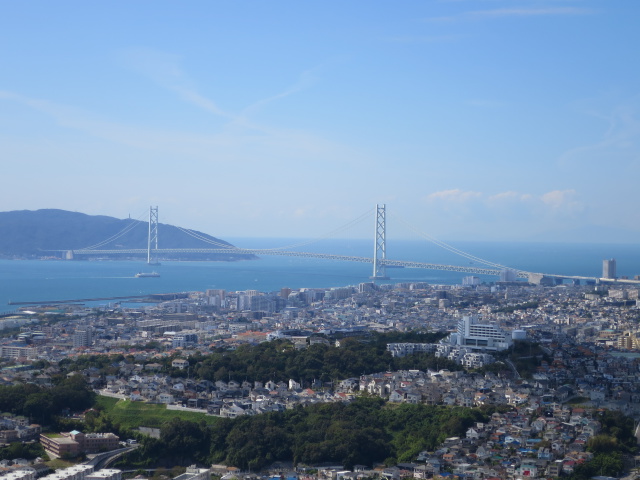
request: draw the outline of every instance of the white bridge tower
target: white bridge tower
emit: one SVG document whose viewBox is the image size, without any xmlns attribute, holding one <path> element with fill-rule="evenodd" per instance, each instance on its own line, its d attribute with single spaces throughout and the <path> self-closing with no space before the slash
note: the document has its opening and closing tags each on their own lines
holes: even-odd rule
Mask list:
<svg viewBox="0 0 640 480">
<path fill-rule="evenodd" d="M 386 275 L 386 269 L 385 265 L 386 255 L 386 217 L 385 213 L 386 209 L 386 205 L 382 205 L 376 204 L 374 248 L 373 267 L 373 274 L 370 278 L 374 280 L 390 279 Z"/>
<path fill-rule="evenodd" d="M 156 250 L 155 251 L 157 257 L 158 244 L 158 206 L 154 207 L 150 207 L 149 214 L 149 223 L 147 257 L 147 263 L 151 265 L 152 264 L 157 264 L 157 258 L 155 262 L 152 262 L 152 250 Z"/>
</svg>

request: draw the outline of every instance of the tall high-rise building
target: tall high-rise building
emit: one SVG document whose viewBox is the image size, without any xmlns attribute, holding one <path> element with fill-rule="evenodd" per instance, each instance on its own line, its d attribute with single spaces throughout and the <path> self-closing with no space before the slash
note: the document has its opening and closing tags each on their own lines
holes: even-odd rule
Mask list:
<svg viewBox="0 0 640 480">
<path fill-rule="evenodd" d="M 292 292 L 291 288 L 286 287 L 282 287 L 280 291 L 280 297 L 287 299 L 291 293 Z"/>
<path fill-rule="evenodd" d="M 612 258 L 612 259 L 607 260 L 603 260 L 603 275 L 602 273 L 603 278 L 611 279 L 615 279 L 616 277 L 616 260 Z"/>
<path fill-rule="evenodd" d="M 253 296 L 250 299 L 250 310 L 256 312 L 260 311 L 268 313 L 272 313 L 276 311 L 276 302 L 275 297 L 263 295 Z"/>
<path fill-rule="evenodd" d="M 76 329 L 73 335 L 73 347 L 86 347 L 91 346 L 92 342 L 92 331 L 90 327 L 82 327 Z"/>
<path fill-rule="evenodd" d="M 237 310 L 239 311 L 243 311 L 250 310 L 251 306 L 251 296 L 244 294 L 246 293 L 242 293 L 237 295 Z"/>
<path fill-rule="evenodd" d="M 209 289 L 207 290 L 206 291 L 206 296 L 211 296 L 209 297 L 215 296 L 219 296 L 221 301 L 224 301 L 226 291 L 223 289 Z"/>
<path fill-rule="evenodd" d="M 517 281 L 517 273 L 515 270 L 509 269 L 502 269 L 500 273 L 500 282 L 513 282 Z"/>
</svg>

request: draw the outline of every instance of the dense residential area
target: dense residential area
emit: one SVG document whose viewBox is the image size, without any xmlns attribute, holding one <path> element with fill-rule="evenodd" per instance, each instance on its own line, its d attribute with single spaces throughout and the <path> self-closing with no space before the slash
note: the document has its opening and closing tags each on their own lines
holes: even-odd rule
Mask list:
<svg viewBox="0 0 640 480">
<path fill-rule="evenodd" d="M 636 210 L 640 160 L 640 0 L 411 0 L 395 1 L 205 0 L 0 0 L 0 160 L 0 480 L 640 480 L 640 210 Z"/>
<path fill-rule="evenodd" d="M 1 439 L 7 446 L 3 468 L 8 476 L 44 460 L 10 458 L 9 448 L 18 442 L 45 447 L 35 453 L 77 461 L 121 447 L 131 451 L 115 460 L 122 471 L 193 465 L 219 476 L 252 476 L 257 470 L 280 476 L 342 478 L 571 478 L 632 475 L 637 442 L 635 424 L 640 417 L 638 289 L 613 285 L 530 285 L 516 281 L 488 285 L 442 286 L 414 283 L 378 286 L 370 282 L 344 288 L 230 292 L 215 290 L 169 295 L 157 303 L 133 307 L 114 304 L 97 307 L 67 306 L 28 308 L 2 318 L 2 398 Z"/>
</svg>

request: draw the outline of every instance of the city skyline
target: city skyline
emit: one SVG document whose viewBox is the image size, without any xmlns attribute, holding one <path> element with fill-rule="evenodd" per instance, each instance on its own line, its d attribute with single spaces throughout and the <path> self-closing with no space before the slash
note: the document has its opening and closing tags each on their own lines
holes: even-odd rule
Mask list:
<svg viewBox="0 0 640 480">
<path fill-rule="evenodd" d="M 428 234 L 444 239 L 515 240 L 632 241 L 639 232 L 633 183 L 640 169 L 638 68 L 632 57 L 640 35 L 635 27 L 640 7 L 632 3 L 583 0 L 444 0 L 394 5 L 368 2 L 307 4 L 244 2 L 236 4 L 194 1 L 184 5 L 162 2 L 91 4 L 76 2 L 15 4 L 6 2 L 0 25 L 0 53 L 5 69 L 0 85 L 0 154 L 5 160 L 1 211 L 57 208 L 95 215 L 136 218 L 152 205 L 160 205 L 160 221 L 201 231 L 220 237 L 316 237 L 341 226 L 380 203 Z"/>
</svg>

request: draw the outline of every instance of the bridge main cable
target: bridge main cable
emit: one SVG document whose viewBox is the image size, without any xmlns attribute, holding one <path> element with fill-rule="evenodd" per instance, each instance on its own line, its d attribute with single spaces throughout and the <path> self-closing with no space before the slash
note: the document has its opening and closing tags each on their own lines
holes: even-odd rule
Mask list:
<svg viewBox="0 0 640 480">
<path fill-rule="evenodd" d="M 333 254 L 272 250 L 228 248 L 207 249 L 166 248 L 157 250 L 157 253 L 193 253 L 197 254 L 216 253 L 247 255 L 265 255 L 312 258 L 373 264 L 374 258 Z M 496 269 L 465 266 L 448 265 L 420 262 L 383 259 L 378 259 L 379 263 L 390 266 L 448 271 L 485 275 L 500 276 L 501 270 Z M 74 255 L 99 255 L 122 254 L 147 254 L 147 249 L 124 249 L 122 250 L 73 250 Z M 528 278 L 525 274 L 521 278 Z"/>
</svg>

